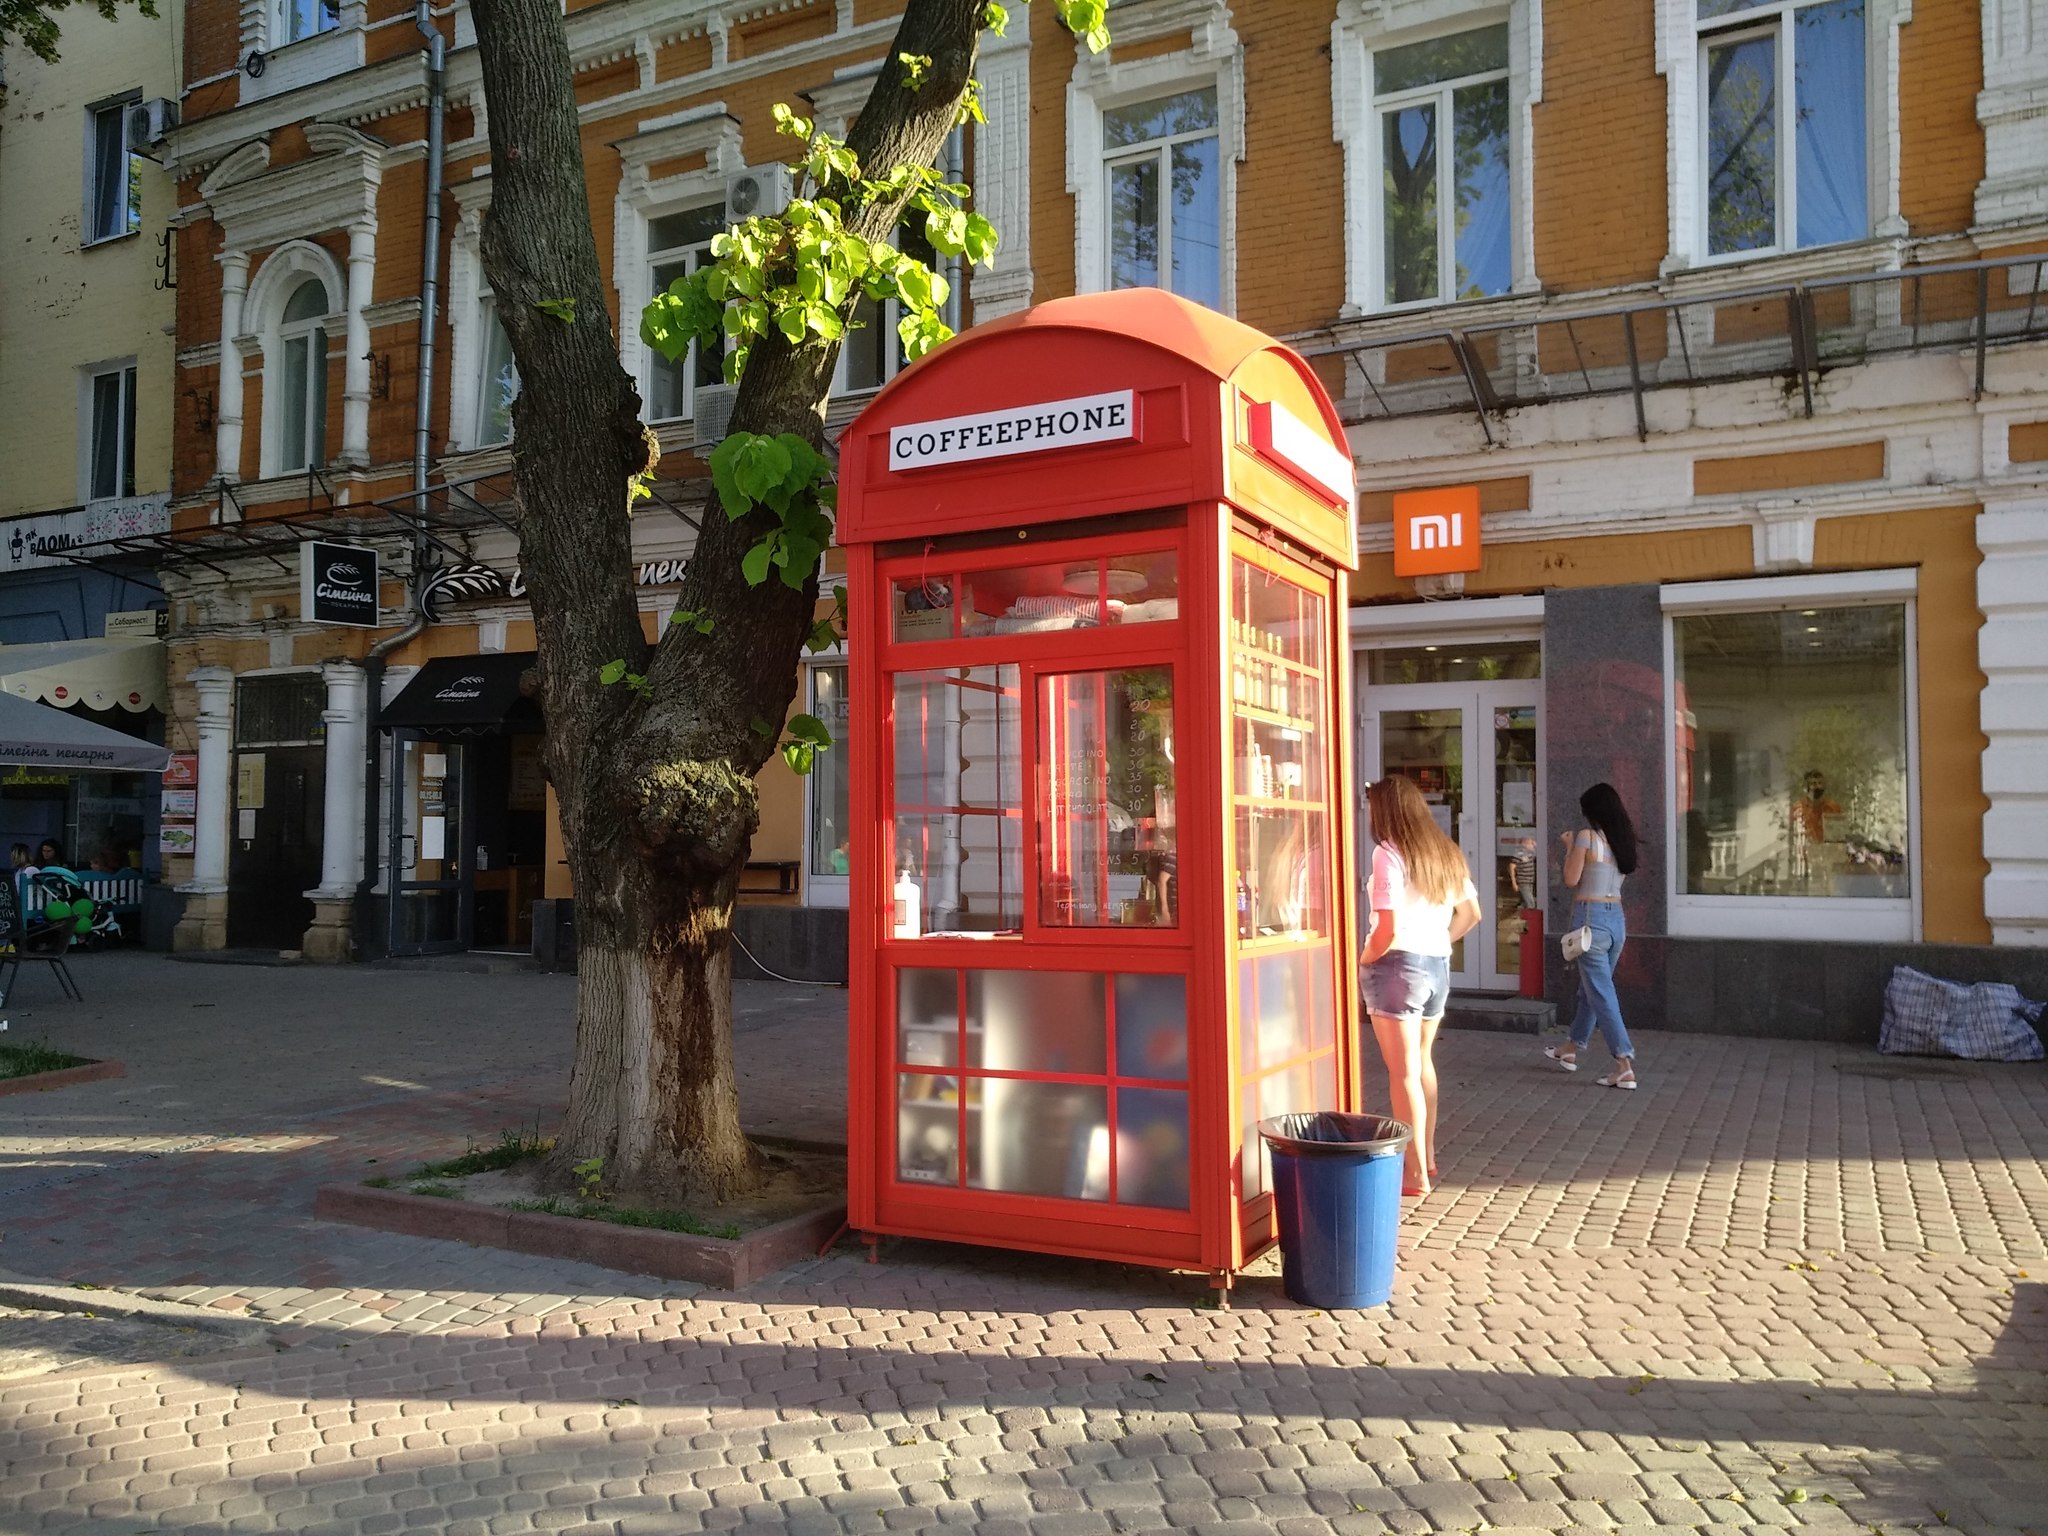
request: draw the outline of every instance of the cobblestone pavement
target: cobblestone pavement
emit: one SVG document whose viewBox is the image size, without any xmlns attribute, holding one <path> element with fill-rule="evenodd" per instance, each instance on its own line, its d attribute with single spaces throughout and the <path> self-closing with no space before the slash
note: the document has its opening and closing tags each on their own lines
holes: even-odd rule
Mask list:
<svg viewBox="0 0 2048 1536">
<path fill-rule="evenodd" d="M 563 1263 L 316 1223 L 306 1214 L 315 1185 L 450 1151 L 558 1107 L 568 1050 L 570 985 L 553 977 L 239 970 L 101 955 L 80 968 L 88 1005 L 15 1010 L 12 1034 L 127 1060 L 130 1078 L 0 1102 L 0 1268 L 196 1301 L 277 1324 L 270 1346 L 230 1356 L 97 1367 L 0 1386 L 0 1531 L 666 1532 L 718 1528 L 855 1533 L 946 1526 L 1057 1536 L 1172 1528 L 1252 1533 L 1620 1529 L 2048 1531 L 2048 1085 L 2039 1069 L 1893 1061 L 1856 1049 L 1644 1035 L 1644 1091 L 1626 1096 L 1538 1069 L 1527 1037 L 1456 1035 L 1443 1041 L 1445 1187 L 1411 1215 L 1396 1300 L 1377 1312 L 1326 1315 L 1288 1304 L 1271 1276 L 1253 1275 L 1230 1313 L 1207 1310 L 1192 1278 L 911 1243 L 886 1245 L 880 1265 L 841 1251 L 734 1297 Z M 749 1123 L 786 1134 L 842 1134 L 843 992 L 745 987 L 738 1037 Z"/>
</svg>

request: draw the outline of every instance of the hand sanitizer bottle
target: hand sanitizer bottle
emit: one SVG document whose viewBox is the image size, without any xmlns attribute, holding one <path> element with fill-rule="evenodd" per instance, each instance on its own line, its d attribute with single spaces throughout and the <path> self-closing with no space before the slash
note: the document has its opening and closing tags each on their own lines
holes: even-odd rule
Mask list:
<svg viewBox="0 0 2048 1536">
<path fill-rule="evenodd" d="M 907 863 L 893 887 L 892 937 L 898 939 L 921 937 L 921 889 L 911 876 Z"/>
</svg>

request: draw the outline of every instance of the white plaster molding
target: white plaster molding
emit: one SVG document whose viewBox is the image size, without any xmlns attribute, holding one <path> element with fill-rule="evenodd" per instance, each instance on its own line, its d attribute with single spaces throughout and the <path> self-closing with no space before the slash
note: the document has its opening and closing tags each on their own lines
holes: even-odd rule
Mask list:
<svg viewBox="0 0 2048 1536">
<path fill-rule="evenodd" d="M 322 284 L 329 308 L 321 322 L 326 332 L 330 360 L 338 346 L 344 355 L 344 441 L 335 461 L 338 467 L 355 467 L 367 459 L 367 361 L 357 363 L 348 336 L 359 326 L 351 311 L 351 298 L 358 286 L 367 295 L 367 276 L 359 276 L 352 285 L 331 253 L 310 240 L 294 240 L 273 251 L 250 283 L 241 313 L 256 341 L 265 377 L 258 471 L 265 476 L 279 474 L 275 456 L 281 433 L 283 390 L 272 386 L 268 373 L 271 362 L 281 357 L 282 315 L 293 293 L 309 278 Z M 362 368 L 360 443 L 348 442 L 347 383 L 352 363 Z M 362 350 L 367 352 L 367 332 L 364 328 Z"/>
<path fill-rule="evenodd" d="M 1016 15 L 1006 36 L 984 35 L 980 61 L 984 118 L 974 129 L 974 204 L 998 229 L 999 241 L 993 268 L 975 267 L 968 283 L 976 323 L 1029 307 L 1035 286 L 1031 246 L 1030 201 L 1030 58 L 1029 15 Z"/>
<path fill-rule="evenodd" d="M 1771 502 L 1758 505 L 1753 516 L 1753 561 L 1757 570 L 1765 572 L 1785 572 L 1811 569 L 1814 557 L 1815 526 L 1819 516 L 1811 507 L 1802 503 Z"/>
<path fill-rule="evenodd" d="M 1217 92 L 1220 172 L 1221 308 L 1234 312 L 1236 257 L 1236 169 L 1246 156 L 1244 59 L 1242 43 L 1232 26 L 1228 0 L 1141 0 L 1114 18 L 1115 37 L 1126 46 L 1187 33 L 1191 41 L 1188 49 L 1119 63 L 1114 49 L 1093 56 L 1078 38 L 1073 40 L 1076 61 L 1067 92 L 1066 184 L 1075 201 L 1075 286 L 1078 293 L 1100 292 L 1107 286 L 1107 200 L 1102 148 L 1103 109 L 1213 84 Z"/>
<path fill-rule="evenodd" d="M 1983 558 L 1977 573 L 1977 599 L 1985 621 L 1978 633 L 1979 666 L 1987 679 L 1980 701 L 1980 725 L 1988 741 L 1982 760 L 1983 790 L 1989 802 L 1983 823 L 1983 850 L 1989 866 L 1983 900 L 1996 945 L 2048 945 L 2048 490 L 2037 487 L 2017 495 L 1988 495 L 1977 521 L 1977 543 Z"/>
<path fill-rule="evenodd" d="M 340 25 L 307 38 L 273 47 L 267 42 L 250 42 L 248 21 L 251 5 L 245 0 L 243 12 L 244 56 L 253 50 L 265 53 L 263 73 L 253 76 L 243 73 L 239 101 L 247 104 L 287 95 L 311 85 L 344 76 L 363 67 L 366 60 L 366 7 L 361 0 L 350 0 L 340 8 Z M 264 19 L 264 31 L 268 30 L 272 10 L 268 0 L 257 0 L 256 7 Z"/>
<path fill-rule="evenodd" d="M 1977 119 L 1985 135 L 1985 174 L 1976 191 L 1975 220 L 1984 229 L 2048 219 L 2048 0 L 1981 0 L 1984 85 L 1976 100 Z"/>
<path fill-rule="evenodd" d="M 296 238 L 377 220 L 377 193 L 389 158 L 381 141 L 339 123 L 312 123 L 305 128 L 312 158 L 272 168 L 266 142 L 258 140 L 223 160 L 201 185 L 203 193 L 230 249 L 256 251 Z"/>
<path fill-rule="evenodd" d="M 883 58 L 878 57 L 835 69 L 828 83 L 807 89 L 802 93 L 810 103 L 814 120 L 820 130 L 836 137 L 843 137 L 851 123 L 864 107 L 880 74 Z"/>
<path fill-rule="evenodd" d="M 1541 100 L 1542 48 L 1541 0 L 1339 0 L 1331 30 L 1332 133 L 1344 151 L 1345 317 L 1382 313 L 1382 151 L 1374 93 L 1373 51 L 1505 23 L 1509 30 L 1511 241 L 1511 291 L 1531 295 L 1541 288 L 1535 267 L 1534 222 L 1533 107 Z M 1419 324 L 1418 306 L 1399 311 Z M 1423 314 L 1443 310 L 1445 305 L 1419 306 Z"/>
</svg>

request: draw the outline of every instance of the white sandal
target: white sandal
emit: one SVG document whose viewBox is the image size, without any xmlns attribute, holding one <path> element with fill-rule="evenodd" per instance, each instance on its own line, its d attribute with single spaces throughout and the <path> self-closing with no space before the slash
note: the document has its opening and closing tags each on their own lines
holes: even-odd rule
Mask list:
<svg viewBox="0 0 2048 1536">
<path fill-rule="evenodd" d="M 1632 1067 L 1622 1066 L 1595 1081 L 1601 1086 L 1633 1091 L 1638 1087 Z"/>
<path fill-rule="evenodd" d="M 1545 1057 L 1553 1061 L 1565 1072 L 1576 1072 L 1578 1068 L 1575 1052 L 1569 1052 L 1551 1044 L 1543 1048 Z"/>
</svg>

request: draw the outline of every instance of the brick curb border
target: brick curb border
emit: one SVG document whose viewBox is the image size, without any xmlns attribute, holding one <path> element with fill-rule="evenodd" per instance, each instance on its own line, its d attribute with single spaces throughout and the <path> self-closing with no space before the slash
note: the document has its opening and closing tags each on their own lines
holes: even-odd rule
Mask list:
<svg viewBox="0 0 2048 1536">
<path fill-rule="evenodd" d="M 623 1272 L 698 1283 L 718 1289 L 737 1290 L 815 1253 L 845 1224 L 844 1203 L 821 1208 L 753 1231 L 738 1240 L 719 1239 L 506 1208 L 368 1187 L 330 1184 L 317 1189 L 314 1216 L 407 1235 L 448 1239 L 546 1257 L 572 1259 Z"/>
<path fill-rule="evenodd" d="M 123 1063 L 113 1060 L 87 1062 L 79 1066 L 14 1078 L 0 1080 L 0 1097 L 23 1093 L 45 1091 L 79 1084 L 126 1077 L 126 1069 Z"/>
</svg>

